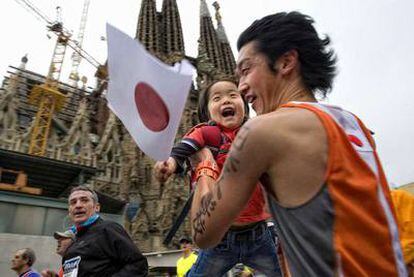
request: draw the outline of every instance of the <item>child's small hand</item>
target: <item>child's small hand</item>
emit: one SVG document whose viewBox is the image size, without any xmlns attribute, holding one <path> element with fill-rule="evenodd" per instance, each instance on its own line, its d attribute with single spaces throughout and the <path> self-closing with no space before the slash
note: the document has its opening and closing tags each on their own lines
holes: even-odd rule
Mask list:
<svg viewBox="0 0 414 277">
<path fill-rule="evenodd" d="M 175 171 L 177 166 L 176 162 L 174 158 L 169 157 L 167 161 L 161 161 L 157 162 L 154 166 L 154 175 L 156 179 L 160 182 L 164 182 L 168 180 L 168 179 Z"/>
</svg>

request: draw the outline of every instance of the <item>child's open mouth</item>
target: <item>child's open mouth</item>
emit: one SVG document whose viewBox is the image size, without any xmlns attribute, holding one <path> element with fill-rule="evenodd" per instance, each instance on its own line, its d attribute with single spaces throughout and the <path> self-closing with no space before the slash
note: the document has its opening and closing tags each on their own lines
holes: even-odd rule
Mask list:
<svg viewBox="0 0 414 277">
<path fill-rule="evenodd" d="M 224 108 L 221 113 L 221 114 L 223 117 L 227 117 L 234 116 L 235 114 L 235 110 L 233 108 L 229 107 L 225 108 Z"/>
</svg>

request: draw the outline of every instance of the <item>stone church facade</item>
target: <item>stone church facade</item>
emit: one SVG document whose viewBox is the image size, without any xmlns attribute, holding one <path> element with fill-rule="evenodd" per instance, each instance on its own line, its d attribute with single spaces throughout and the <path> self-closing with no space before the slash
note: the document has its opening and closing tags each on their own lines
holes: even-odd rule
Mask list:
<svg viewBox="0 0 414 277">
<path fill-rule="evenodd" d="M 90 187 L 125 202 L 138 202 L 140 206 L 136 220 L 125 224 L 132 237 L 143 252 L 149 252 L 167 250 L 162 241 L 189 195 L 187 179 L 178 175 L 162 185 L 153 179 L 152 170 L 154 161 L 144 155 L 137 147 L 132 138 L 114 114 L 107 108 L 105 97 L 107 80 L 97 78 L 97 85 L 92 93 L 60 83 L 59 90 L 67 96 L 66 106 L 54 115 L 45 156 L 49 158 L 97 168 L 99 172 L 86 183 Z M 216 28 L 205 0 L 200 0 L 200 35 L 198 39 L 198 57 L 186 57 L 180 16 L 176 0 L 163 0 L 161 12 L 156 10 L 156 0 L 143 0 L 139 12 L 136 38 L 154 55 L 166 63 L 172 64 L 186 58 L 197 68 L 197 78 L 191 89 L 178 131 L 177 138 L 181 137 L 185 131 L 197 123 L 197 105 L 199 89 L 212 80 L 223 77 L 232 77 L 235 64 L 235 60 L 224 30 L 218 4 L 214 2 L 216 24 Z M 44 82 L 45 77 L 25 69 L 27 59 L 23 58 L 20 67 L 11 67 L 0 90 L 0 148 L 13 151 L 27 153 L 37 107 L 28 104 L 28 94 L 34 85 Z M 176 238 L 190 232 L 188 219 L 179 230 Z"/>
</svg>

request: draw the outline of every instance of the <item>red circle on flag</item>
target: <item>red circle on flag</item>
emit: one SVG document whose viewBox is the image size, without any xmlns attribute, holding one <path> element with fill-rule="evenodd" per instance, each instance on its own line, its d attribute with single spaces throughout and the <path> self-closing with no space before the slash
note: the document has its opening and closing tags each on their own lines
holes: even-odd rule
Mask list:
<svg viewBox="0 0 414 277">
<path fill-rule="evenodd" d="M 135 103 L 139 114 L 145 126 L 152 131 L 159 132 L 163 130 L 168 126 L 169 122 L 169 114 L 168 109 L 162 98 L 159 95 L 149 84 L 143 82 L 139 82 L 135 87 Z"/>
</svg>

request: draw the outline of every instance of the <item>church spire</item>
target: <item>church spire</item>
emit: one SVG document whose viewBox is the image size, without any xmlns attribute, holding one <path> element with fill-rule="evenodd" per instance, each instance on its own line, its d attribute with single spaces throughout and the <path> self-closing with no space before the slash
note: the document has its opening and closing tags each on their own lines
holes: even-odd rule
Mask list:
<svg viewBox="0 0 414 277">
<path fill-rule="evenodd" d="M 205 0 L 201 0 L 200 5 L 200 16 L 201 18 L 206 17 L 211 17 Z"/>
<path fill-rule="evenodd" d="M 213 5 L 216 11 L 215 18 L 216 16 L 217 26 L 217 35 L 219 42 L 221 52 L 221 56 L 220 59 L 222 60 L 223 68 L 225 74 L 231 76 L 234 74 L 235 62 L 234 56 L 229 43 L 224 27 L 222 23 L 222 18 L 220 12 L 220 7 L 217 1 L 216 0 L 213 4 Z"/>
<path fill-rule="evenodd" d="M 164 0 L 162 7 L 162 25 L 161 38 L 163 49 L 164 54 L 171 56 L 184 56 L 185 53 L 181 22 L 179 12 L 177 5 L 176 0 Z"/>
<path fill-rule="evenodd" d="M 220 7 L 218 2 L 216 0 L 213 4 L 214 7 L 216 11 L 215 16 L 217 23 L 217 35 L 220 42 L 228 43 L 228 40 L 225 32 L 224 27 L 222 23 L 222 19 L 219 9 L 220 11 Z"/>
<path fill-rule="evenodd" d="M 208 10 L 207 5 L 205 0 L 200 0 L 200 38 L 199 43 L 203 46 L 206 53 L 208 59 L 212 64 L 218 71 L 222 71 L 223 67 L 223 62 L 221 58 L 220 60 L 221 54 L 221 50 L 219 41 L 215 30 L 212 21 L 210 14 Z"/>
<path fill-rule="evenodd" d="M 136 37 L 146 48 L 148 50 L 153 53 L 160 53 L 160 41 L 159 36 L 157 15 L 156 6 L 156 0 L 143 0 L 141 4 L 140 14 L 139 15 L 137 28 Z"/>
</svg>

